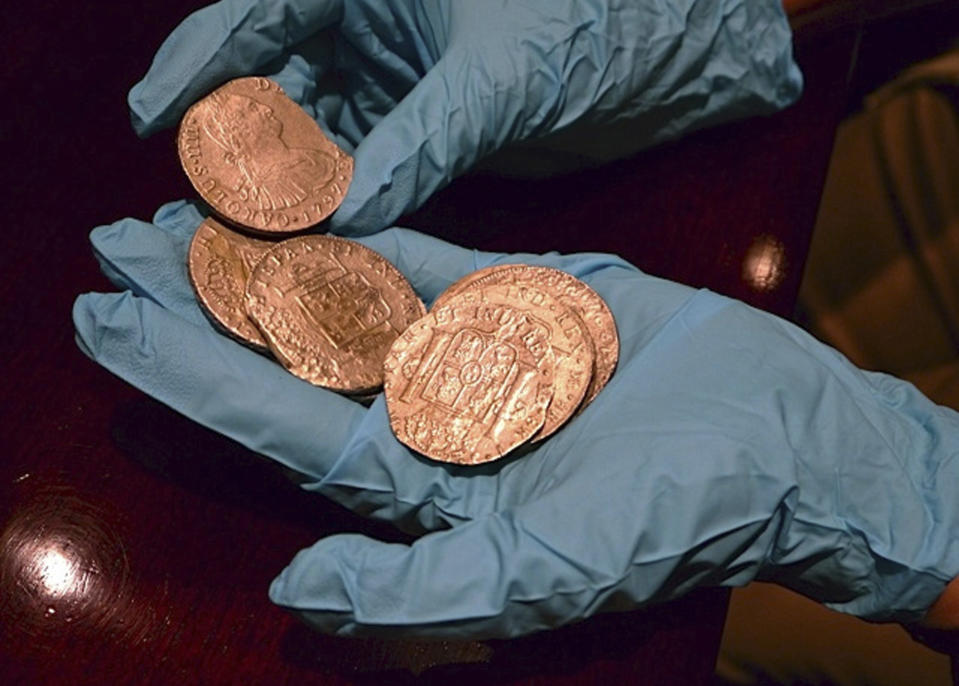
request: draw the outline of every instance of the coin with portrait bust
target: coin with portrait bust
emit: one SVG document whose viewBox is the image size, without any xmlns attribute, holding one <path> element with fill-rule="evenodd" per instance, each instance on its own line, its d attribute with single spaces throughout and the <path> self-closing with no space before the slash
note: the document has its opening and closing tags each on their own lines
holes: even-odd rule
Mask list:
<svg viewBox="0 0 959 686">
<path fill-rule="evenodd" d="M 292 373 L 316 385 L 347 393 L 362 395 L 375 390 L 382 384 L 384 359 L 396 337 L 425 313 L 425 308 L 404 276 L 381 255 L 357 242 L 329 235 L 307 235 L 282 241 L 266 252 L 251 272 L 246 288 L 246 310 L 261 331 L 275 357 Z"/>
<path fill-rule="evenodd" d="M 504 264 L 484 268 L 468 274 L 447 288 L 436 300 L 433 306 L 438 308 L 451 297 L 469 288 L 508 281 L 515 283 L 527 282 L 551 294 L 577 314 L 586 326 L 595 348 L 595 361 L 591 381 L 584 398 L 581 408 L 589 404 L 608 382 L 618 362 L 619 354 L 619 341 L 615 320 L 608 306 L 599 294 L 587 284 L 566 272 L 550 267 L 515 264 Z"/>
<path fill-rule="evenodd" d="M 231 230 L 213 218 L 207 218 L 197 229 L 190 243 L 187 262 L 189 278 L 201 308 L 218 328 L 245 344 L 261 352 L 268 352 L 268 346 L 256 325 L 247 316 L 245 301 L 246 282 L 255 264 L 275 243 L 248 237 Z"/>
<path fill-rule="evenodd" d="M 384 363 L 384 390 L 391 427 L 399 440 L 421 454 L 438 461 L 464 465 L 482 464 L 498 459 L 530 439 L 542 426 L 552 394 L 555 359 L 549 342 L 550 334 L 539 318 L 505 303 L 455 298 L 414 323 L 396 339 Z"/>
<path fill-rule="evenodd" d="M 261 77 L 243 77 L 226 83 L 192 105 L 182 118 L 177 137 L 178 152 L 183 169 L 197 192 L 221 218 L 252 231 L 267 234 L 287 234 L 301 231 L 324 220 L 340 205 L 352 178 L 353 159 L 324 134 L 317 123 L 272 80 Z"/>
</svg>

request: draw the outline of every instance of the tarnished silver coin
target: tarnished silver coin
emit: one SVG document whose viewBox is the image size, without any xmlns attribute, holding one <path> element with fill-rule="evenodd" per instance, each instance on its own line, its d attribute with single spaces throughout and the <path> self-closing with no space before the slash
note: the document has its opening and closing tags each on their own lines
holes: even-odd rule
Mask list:
<svg viewBox="0 0 959 686">
<path fill-rule="evenodd" d="M 481 269 L 465 276 L 453 284 L 436 299 L 433 307 L 440 307 L 451 297 L 473 287 L 504 282 L 527 282 L 549 293 L 578 314 L 586 326 L 595 347 L 595 361 L 591 381 L 583 402 L 583 407 L 589 404 L 608 382 L 618 362 L 619 352 L 619 341 L 615 321 L 609 307 L 598 293 L 584 282 L 561 270 L 548 267 L 512 264 L 504 264 Z"/>
<path fill-rule="evenodd" d="M 204 311 L 219 328 L 240 341 L 261 352 L 268 352 L 268 346 L 256 325 L 247 316 L 245 297 L 247 279 L 258 261 L 275 243 L 251 238 L 231 230 L 212 218 L 207 218 L 198 228 L 191 241 L 188 253 L 188 273 L 198 301 Z"/>
<path fill-rule="evenodd" d="M 446 302 L 474 302 L 512 307 L 526 314 L 547 332 L 549 344 L 555 359 L 555 371 L 553 377 L 553 393 L 543 425 L 533 437 L 532 441 L 539 441 L 553 434 L 573 415 L 583 400 L 591 381 L 595 359 L 595 349 L 585 325 L 576 313 L 537 285 L 527 280 L 506 278 L 494 283 L 483 283 L 463 290 Z"/>
<path fill-rule="evenodd" d="M 384 389 L 391 426 L 399 441 L 434 460 L 465 465 L 483 464 L 503 456 L 532 437 L 543 424 L 552 394 L 555 360 L 549 343 L 550 333 L 536 316 L 504 304 L 453 299 L 444 307 L 435 309 L 407 329 L 394 343 L 386 359 Z"/>
<path fill-rule="evenodd" d="M 310 235 L 285 240 L 271 248 L 256 264 L 247 283 L 246 306 L 251 319 L 257 324 L 275 357 L 294 374 L 316 385 L 352 394 L 363 394 L 373 391 L 382 384 L 384 359 L 396 337 L 425 313 L 425 308 L 404 276 L 381 255 L 357 242 L 329 235 Z"/>
<path fill-rule="evenodd" d="M 352 178 L 353 160 L 324 134 L 316 122 L 274 82 L 262 77 L 243 77 L 226 83 L 191 106 L 184 115 L 178 132 L 177 143 L 182 167 L 196 190 L 216 213 L 228 221 L 256 232 L 271 234 L 287 234 L 301 231 L 324 220 L 340 205 Z"/>
</svg>

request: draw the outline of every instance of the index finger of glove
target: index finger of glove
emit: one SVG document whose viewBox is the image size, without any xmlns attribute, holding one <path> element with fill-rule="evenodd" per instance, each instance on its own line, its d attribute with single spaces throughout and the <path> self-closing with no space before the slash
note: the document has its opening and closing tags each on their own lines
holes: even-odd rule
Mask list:
<svg viewBox="0 0 959 686">
<path fill-rule="evenodd" d="M 104 294 L 87 293 L 78 297 L 72 312 L 79 345 L 86 355 L 121 378 L 189 418 L 314 479 L 324 476 L 361 424 L 367 411 L 359 404 L 309 384 L 283 371 L 273 362 L 220 335 L 208 325 L 189 322 L 148 299 L 127 292 Z"/>
<path fill-rule="evenodd" d="M 473 64 L 471 50 L 462 49 L 447 52 L 394 108 L 379 121 L 354 151 L 354 176 L 343 202 L 331 218 L 331 231 L 350 236 L 367 235 L 391 225 L 397 218 L 418 208 L 436 191 L 467 170 L 478 160 L 516 136 L 514 120 L 520 117 L 512 99 L 494 97 L 497 92 L 512 88 L 500 82 L 516 75 L 488 74 Z"/>
<path fill-rule="evenodd" d="M 328 496 L 356 512 L 389 521 L 411 531 L 439 528 L 468 518 L 472 512 L 489 508 L 490 486 L 470 481 L 412 458 L 392 435 L 381 396 L 368 411 L 356 402 L 296 378 L 274 362 L 215 332 L 209 325 L 186 320 L 153 301 L 129 292 L 81 295 L 72 308 L 78 345 L 89 357 L 124 380 L 191 419 L 306 476 L 302 486 Z"/>
<path fill-rule="evenodd" d="M 581 565 L 560 558 L 546 542 L 529 534 L 520 523 L 508 515 L 497 513 L 447 530 L 426 535 L 411 545 L 383 543 L 360 535 L 333 535 L 298 553 L 289 566 L 271 583 L 270 600 L 300 614 L 307 622 L 325 632 L 341 635 L 447 638 L 506 638 L 549 628 L 581 617 L 595 592 Z"/>
<path fill-rule="evenodd" d="M 262 66 L 281 55 L 286 48 L 339 21 L 343 11 L 342 0 L 281 0 L 274 2 L 255 0 L 222 0 L 190 15 L 171 33 L 158 50 L 145 77 L 131 89 L 128 99 L 133 125 L 139 135 L 145 136 L 174 124 L 194 101 L 228 79 L 256 72 Z"/>
<path fill-rule="evenodd" d="M 206 319 L 199 308 L 188 277 L 187 255 L 192 236 L 204 218 L 192 203 L 179 201 L 161 206 L 150 223 L 129 218 L 95 228 L 90 235 L 92 248 L 103 272 L 113 284 L 122 289 L 128 289 L 138 296 L 148 298 L 191 323 L 205 325 Z"/>
</svg>

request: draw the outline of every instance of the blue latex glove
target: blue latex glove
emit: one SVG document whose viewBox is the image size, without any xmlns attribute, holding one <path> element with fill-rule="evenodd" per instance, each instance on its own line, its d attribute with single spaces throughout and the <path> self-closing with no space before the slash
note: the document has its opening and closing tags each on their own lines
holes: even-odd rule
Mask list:
<svg viewBox="0 0 959 686">
<path fill-rule="evenodd" d="M 251 74 L 270 75 L 355 157 L 355 176 L 343 203 L 331 220 L 332 231 L 359 236 L 383 229 L 491 153 L 517 142 L 529 142 L 562 157 L 595 162 L 623 156 L 706 125 L 784 107 L 799 96 L 802 78 L 791 56 L 790 31 L 779 0 L 461 0 L 225 0 L 190 15 L 166 40 L 144 78 L 128 96 L 135 127 L 143 135 L 175 124 L 191 103 L 230 78 Z"/>
<path fill-rule="evenodd" d="M 79 345 L 94 360 L 174 409 L 301 473 L 304 486 L 362 513 L 425 534 L 412 545 L 386 544 L 358 535 L 333 535 L 300 552 L 270 587 L 271 598 L 325 631 L 343 634 L 388 633 L 456 637 L 506 637 L 569 623 L 601 611 L 625 609 L 678 596 L 699 585 L 739 585 L 755 578 L 773 579 L 841 610 L 876 620 L 917 621 L 959 570 L 959 414 L 931 403 L 906 382 L 856 369 L 845 358 L 785 321 L 721 296 L 648 276 L 616 257 L 599 254 L 499 255 L 463 249 L 412 231 L 393 228 L 362 240 L 396 264 L 427 303 L 462 275 L 489 264 L 517 261 L 561 268 L 586 281 L 608 301 L 622 338 L 619 368 L 590 407 L 524 457 L 472 468 L 445 466 L 417 457 L 393 437 L 381 394 L 369 408 L 301 381 L 276 364 L 215 332 L 195 304 L 184 268 L 188 239 L 202 218 L 191 204 L 175 203 L 160 209 L 152 224 L 128 219 L 93 231 L 93 245 L 107 275 L 125 292 L 81 295 L 73 310 Z"/>
</svg>

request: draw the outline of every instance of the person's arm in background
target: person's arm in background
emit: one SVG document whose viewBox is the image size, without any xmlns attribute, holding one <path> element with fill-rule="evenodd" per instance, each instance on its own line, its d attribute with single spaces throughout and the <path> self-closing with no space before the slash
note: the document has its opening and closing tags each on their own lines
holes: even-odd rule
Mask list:
<svg viewBox="0 0 959 686">
<path fill-rule="evenodd" d="M 921 624 L 929 628 L 950 631 L 959 629 L 959 576 L 950 582 L 938 600 L 931 608 Z M 783 0 L 783 6 L 787 14 L 792 17 L 818 9 L 823 9 L 827 5 L 844 5 L 852 7 L 853 3 L 842 0 Z M 900 4 L 904 8 L 914 3 L 901 3 L 891 2 L 885 3 L 887 11 L 895 11 Z M 851 12 L 846 8 L 846 13 L 858 16 L 862 13 L 857 9 Z M 844 12 L 843 8 L 834 8 L 837 13 Z M 933 1 L 927 4 L 935 4 Z"/>
</svg>

